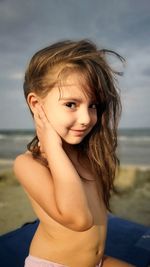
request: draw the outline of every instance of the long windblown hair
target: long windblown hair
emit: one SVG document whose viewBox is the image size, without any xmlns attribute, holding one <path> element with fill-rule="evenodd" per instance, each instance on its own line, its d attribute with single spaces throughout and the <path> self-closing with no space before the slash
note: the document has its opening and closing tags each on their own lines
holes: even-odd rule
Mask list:
<svg viewBox="0 0 150 267">
<path fill-rule="evenodd" d="M 108 62 L 108 55 L 114 55 L 123 62 L 125 60 L 119 54 L 111 50 L 105 49 L 98 49 L 94 43 L 87 39 L 85 40 L 76 41 L 66 40 L 55 43 L 39 51 L 33 56 L 25 73 L 24 88 L 24 93 L 26 100 L 30 92 L 34 92 L 41 97 L 45 97 L 52 88 L 57 84 L 61 90 L 61 85 L 65 78 L 73 72 L 77 72 L 81 78 L 81 83 L 83 80 L 83 86 L 89 95 L 95 98 L 97 103 L 97 122 L 89 134 L 84 138 L 80 144 L 76 145 L 79 157 L 85 153 L 91 164 L 94 173 L 98 179 L 96 179 L 97 187 L 101 190 L 104 202 L 108 210 L 110 210 L 109 200 L 111 195 L 111 192 L 114 188 L 113 182 L 116 174 L 116 171 L 119 166 L 119 160 L 116 153 L 118 135 L 117 130 L 122 108 L 120 98 L 120 91 L 118 87 L 117 76 L 123 73 L 115 70 L 114 70 Z M 44 164 L 48 165 L 46 160 L 42 156 L 38 145 L 39 141 L 36 135 L 33 140 L 28 144 L 27 149 L 32 152 L 33 157 L 39 159 Z"/>
</svg>

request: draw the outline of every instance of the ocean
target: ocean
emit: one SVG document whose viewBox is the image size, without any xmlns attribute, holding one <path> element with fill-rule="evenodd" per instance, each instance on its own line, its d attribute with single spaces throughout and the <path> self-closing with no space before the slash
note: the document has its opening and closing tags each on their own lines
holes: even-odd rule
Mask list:
<svg viewBox="0 0 150 267">
<path fill-rule="evenodd" d="M 119 129 L 118 147 L 117 151 L 119 159 L 120 159 L 120 163 L 124 165 L 128 164 L 131 165 L 149 165 L 150 167 L 150 128 L 139 128 L 137 129 Z M 26 150 L 26 146 L 32 139 L 34 135 L 34 131 L 32 130 L 0 130 L 0 159 L 14 159 L 18 154 L 22 153 Z"/>
</svg>

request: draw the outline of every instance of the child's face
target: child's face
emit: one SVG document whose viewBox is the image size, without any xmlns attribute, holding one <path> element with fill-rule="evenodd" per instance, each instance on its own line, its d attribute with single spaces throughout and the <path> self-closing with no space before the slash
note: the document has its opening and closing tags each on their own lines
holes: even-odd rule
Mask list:
<svg viewBox="0 0 150 267">
<path fill-rule="evenodd" d="M 91 101 L 84 93 L 83 89 L 81 87 L 79 80 L 78 74 L 73 73 L 66 78 L 65 83 L 61 88 L 61 93 L 57 86 L 53 88 L 43 100 L 43 107 L 48 119 L 57 133 L 61 136 L 62 140 L 69 144 L 76 144 L 80 143 L 83 139 L 93 128 L 97 121 L 97 116 L 96 103 Z"/>
</svg>

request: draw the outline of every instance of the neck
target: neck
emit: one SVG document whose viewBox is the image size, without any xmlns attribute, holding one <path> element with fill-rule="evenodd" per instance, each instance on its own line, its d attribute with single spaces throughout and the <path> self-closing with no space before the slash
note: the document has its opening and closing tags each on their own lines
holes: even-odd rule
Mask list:
<svg viewBox="0 0 150 267">
<path fill-rule="evenodd" d="M 78 153 L 77 152 L 77 150 L 74 145 L 71 145 L 65 142 L 63 142 L 63 146 L 62 144 L 64 150 L 67 154 L 68 156 L 74 154 Z"/>
</svg>

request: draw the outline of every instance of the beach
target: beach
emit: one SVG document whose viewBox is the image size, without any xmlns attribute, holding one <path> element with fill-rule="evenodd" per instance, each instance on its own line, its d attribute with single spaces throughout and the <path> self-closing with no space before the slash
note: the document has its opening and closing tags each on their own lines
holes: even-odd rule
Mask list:
<svg viewBox="0 0 150 267">
<path fill-rule="evenodd" d="M 31 207 L 27 197 L 24 191 L 16 179 L 13 173 L 12 168 L 12 160 L 4 160 L 0 159 L 0 235 L 6 233 L 19 227 L 26 222 L 31 221 L 33 221 L 36 217 Z"/>
<path fill-rule="evenodd" d="M 120 169 L 115 178 L 115 193 L 112 193 L 110 203 L 111 209 L 113 214 L 126 219 L 145 225 L 150 226 L 150 210 L 149 206 L 150 200 L 150 129 L 143 130 L 139 130 L 126 130 L 122 131 L 119 137 L 119 145 L 118 149 L 119 157 L 121 160 Z M 36 219 L 36 215 L 34 213 L 26 195 L 13 173 L 13 162 L 16 156 L 26 150 L 26 146 L 33 136 L 33 131 L 0 131 L 0 235 L 8 232 L 20 227 L 26 222 L 30 222 Z"/>
</svg>

